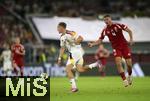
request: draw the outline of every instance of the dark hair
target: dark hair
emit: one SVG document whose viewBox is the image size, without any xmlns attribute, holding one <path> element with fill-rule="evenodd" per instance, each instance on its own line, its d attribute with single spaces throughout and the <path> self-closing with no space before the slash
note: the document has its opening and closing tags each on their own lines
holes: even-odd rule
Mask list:
<svg viewBox="0 0 150 101">
<path fill-rule="evenodd" d="M 111 19 L 111 16 L 107 14 L 106 16 L 105 14 L 103 18 L 110 17 Z"/>
<path fill-rule="evenodd" d="M 60 22 L 58 25 L 58 26 L 62 26 L 64 28 L 68 27 L 66 26 L 68 25 L 64 22 Z"/>
</svg>

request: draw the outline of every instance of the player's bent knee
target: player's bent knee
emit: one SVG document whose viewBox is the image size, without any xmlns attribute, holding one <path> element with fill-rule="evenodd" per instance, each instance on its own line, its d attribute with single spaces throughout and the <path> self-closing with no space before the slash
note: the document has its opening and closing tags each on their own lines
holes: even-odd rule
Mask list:
<svg viewBox="0 0 150 101">
<path fill-rule="evenodd" d="M 81 67 L 77 67 L 78 72 L 82 72 L 83 71 L 79 68 Z"/>
<path fill-rule="evenodd" d="M 84 70 L 80 68 L 81 69 L 76 69 L 81 73 L 86 71 Z"/>
<path fill-rule="evenodd" d="M 72 66 L 70 65 L 66 67 L 66 72 L 71 72 L 72 70 Z"/>
<path fill-rule="evenodd" d="M 81 73 L 86 71 L 85 70 L 82 66 L 77 66 L 78 73 L 79 72 Z"/>
</svg>

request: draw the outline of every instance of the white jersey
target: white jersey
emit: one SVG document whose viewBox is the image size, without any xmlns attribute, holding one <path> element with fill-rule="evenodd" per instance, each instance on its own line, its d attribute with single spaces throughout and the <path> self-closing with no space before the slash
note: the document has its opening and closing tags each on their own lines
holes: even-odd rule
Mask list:
<svg viewBox="0 0 150 101">
<path fill-rule="evenodd" d="M 3 61 L 6 62 L 10 62 L 11 60 L 11 50 L 4 50 L 2 53 Z"/>
<path fill-rule="evenodd" d="M 75 41 L 78 37 L 77 33 L 76 33 L 73 31 L 68 31 L 63 35 L 61 36 L 60 41 L 60 46 L 65 48 L 70 54 L 72 58 L 76 61 L 77 61 L 83 57 L 84 52 L 82 47 L 80 43 L 80 45 L 76 45 L 75 42 Z"/>
<path fill-rule="evenodd" d="M 4 50 L 2 53 L 3 63 L 3 67 L 4 71 L 12 69 L 11 56 L 11 50 Z"/>
</svg>

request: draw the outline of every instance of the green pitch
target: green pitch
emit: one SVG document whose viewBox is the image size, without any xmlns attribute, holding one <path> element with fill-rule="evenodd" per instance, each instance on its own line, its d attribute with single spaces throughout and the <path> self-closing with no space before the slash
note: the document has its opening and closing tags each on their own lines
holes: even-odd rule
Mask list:
<svg viewBox="0 0 150 101">
<path fill-rule="evenodd" d="M 80 77 L 77 83 L 79 90 L 79 92 L 75 93 L 71 93 L 70 90 L 70 85 L 67 78 L 51 78 L 50 83 L 50 101 L 150 101 L 150 77 L 138 78 L 134 78 L 134 80 L 133 85 L 125 88 L 123 85 L 121 80 L 120 77 L 106 77 L 102 79 L 98 77 Z"/>
</svg>

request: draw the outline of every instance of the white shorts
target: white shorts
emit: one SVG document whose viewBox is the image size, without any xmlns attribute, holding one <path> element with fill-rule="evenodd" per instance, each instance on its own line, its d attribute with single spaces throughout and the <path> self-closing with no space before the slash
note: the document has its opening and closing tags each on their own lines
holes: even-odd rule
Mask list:
<svg viewBox="0 0 150 101">
<path fill-rule="evenodd" d="M 12 65 L 11 61 L 7 61 L 9 62 L 4 62 L 3 65 L 3 69 L 4 71 L 11 70 L 12 70 Z"/>
<path fill-rule="evenodd" d="M 83 65 L 84 61 L 83 62 L 83 57 L 84 51 L 81 49 L 76 50 L 72 51 L 72 53 L 70 53 L 70 57 L 69 57 L 66 65 L 67 65 L 71 64 L 75 66 L 72 68 L 76 68 L 77 63 L 78 64 Z"/>
<path fill-rule="evenodd" d="M 83 65 L 84 61 L 83 62 L 83 58 L 81 58 L 77 60 L 78 59 L 72 59 L 74 58 L 71 59 L 69 58 L 66 65 L 72 64 L 73 65 L 74 65 L 73 69 L 74 67 L 75 69 L 77 64 L 82 65 Z"/>
</svg>

